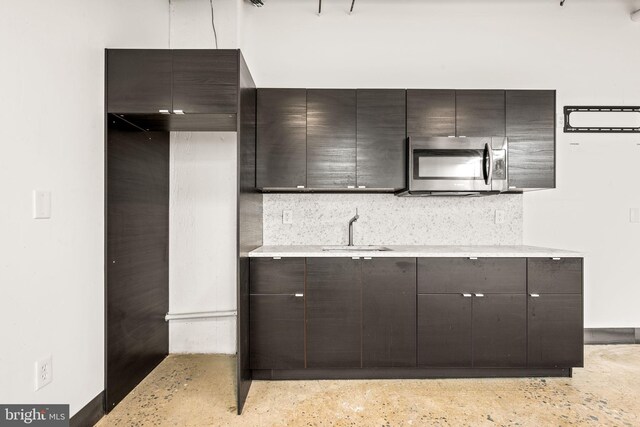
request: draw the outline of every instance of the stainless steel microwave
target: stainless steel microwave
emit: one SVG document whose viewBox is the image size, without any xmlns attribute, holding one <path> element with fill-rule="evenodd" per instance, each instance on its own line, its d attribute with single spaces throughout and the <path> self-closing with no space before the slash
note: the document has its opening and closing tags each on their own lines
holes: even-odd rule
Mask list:
<svg viewBox="0 0 640 427">
<path fill-rule="evenodd" d="M 508 142 L 506 137 L 410 137 L 408 141 L 408 168 L 407 191 L 403 195 L 477 195 L 497 193 L 508 190 L 507 164 L 508 160 Z"/>
</svg>

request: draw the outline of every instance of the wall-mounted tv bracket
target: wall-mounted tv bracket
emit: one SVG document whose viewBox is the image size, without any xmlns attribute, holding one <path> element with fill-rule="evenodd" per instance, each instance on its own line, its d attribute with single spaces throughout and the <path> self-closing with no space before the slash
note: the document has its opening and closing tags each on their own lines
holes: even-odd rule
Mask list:
<svg viewBox="0 0 640 427">
<path fill-rule="evenodd" d="M 640 133 L 640 127 L 586 127 L 582 126 L 578 127 L 573 127 L 570 122 L 570 114 L 574 112 L 610 112 L 614 113 L 627 112 L 633 112 L 640 113 L 640 107 L 636 106 L 564 106 L 564 132 L 567 133 Z"/>
</svg>

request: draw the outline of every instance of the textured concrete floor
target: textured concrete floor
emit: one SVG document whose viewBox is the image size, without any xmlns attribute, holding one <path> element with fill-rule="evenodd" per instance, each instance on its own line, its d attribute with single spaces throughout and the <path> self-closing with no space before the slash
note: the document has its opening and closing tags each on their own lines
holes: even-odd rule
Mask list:
<svg viewBox="0 0 640 427">
<path fill-rule="evenodd" d="M 574 369 L 574 378 L 550 379 L 397 380 L 301 381 L 254 381 L 242 416 L 236 416 L 234 388 L 235 360 L 230 356 L 190 355 L 170 356 L 107 416 L 97 426 L 254 426 L 339 425 L 394 426 L 413 425 L 490 426 L 509 425 L 532 426 L 585 425 L 640 426 L 640 345 L 585 346 L 585 369 Z"/>
</svg>

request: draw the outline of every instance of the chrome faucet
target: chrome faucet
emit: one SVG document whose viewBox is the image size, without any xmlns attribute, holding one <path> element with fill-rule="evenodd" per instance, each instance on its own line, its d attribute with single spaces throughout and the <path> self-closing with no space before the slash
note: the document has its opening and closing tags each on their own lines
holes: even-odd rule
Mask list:
<svg viewBox="0 0 640 427">
<path fill-rule="evenodd" d="M 349 237 L 348 246 L 354 246 L 353 243 L 353 223 L 357 221 L 359 218 L 358 211 L 356 207 L 356 212 L 355 216 L 350 219 L 348 226 L 348 231 Z"/>
</svg>

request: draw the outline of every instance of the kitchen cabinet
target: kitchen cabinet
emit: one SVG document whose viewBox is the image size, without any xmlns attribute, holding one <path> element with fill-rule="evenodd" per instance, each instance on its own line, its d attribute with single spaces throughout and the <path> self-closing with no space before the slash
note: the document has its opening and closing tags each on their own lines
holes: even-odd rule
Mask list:
<svg viewBox="0 0 640 427">
<path fill-rule="evenodd" d="M 234 50 L 173 50 L 172 65 L 173 69 L 172 90 L 173 97 L 172 110 L 182 110 L 185 114 L 206 113 L 236 113 L 238 100 L 238 52 Z"/>
<path fill-rule="evenodd" d="M 527 348 L 526 343 L 526 294 L 450 294 L 423 294 L 418 296 L 418 362 L 420 366 L 442 367 L 526 367 Z"/>
<path fill-rule="evenodd" d="M 526 259 L 522 258 L 418 258 L 418 287 L 419 297 L 418 320 L 418 363 L 425 366 L 456 367 L 525 367 L 526 361 Z"/>
<path fill-rule="evenodd" d="M 306 89 L 259 89 L 257 101 L 257 171 L 257 188 L 272 188 L 293 189 L 306 187 L 307 161 L 307 116 L 307 100 Z"/>
<path fill-rule="evenodd" d="M 418 295 L 417 332 L 417 348 L 418 365 L 433 367 L 472 367 L 472 296 L 466 297 L 459 293 L 452 294 L 424 294 Z"/>
<path fill-rule="evenodd" d="M 172 110 L 172 51 L 164 49 L 155 50 L 151 49 L 106 50 L 107 76 L 107 111 L 110 112 L 158 114 L 161 109 Z"/>
<path fill-rule="evenodd" d="M 356 184 L 356 91 L 348 89 L 309 89 L 307 93 L 307 184 L 309 188 L 326 189 L 340 189 L 355 188 Z"/>
<path fill-rule="evenodd" d="M 305 262 L 304 258 L 271 259 L 251 259 L 250 268 L 250 326 L 249 341 L 251 369 L 289 369 L 304 368 L 304 282 Z"/>
<path fill-rule="evenodd" d="M 474 294 L 473 303 L 472 327 L 473 363 L 473 367 L 525 367 L 527 362 L 527 335 L 526 294 L 485 294 L 482 298 Z"/>
<path fill-rule="evenodd" d="M 111 114 L 113 124 L 125 130 L 184 131 L 236 131 L 239 99 L 239 65 L 242 60 L 239 50 L 146 50 L 108 49 L 106 54 L 107 70 L 107 112 Z"/>
<path fill-rule="evenodd" d="M 579 258 L 529 258 L 528 263 L 529 278 L 528 283 L 528 366 L 533 367 L 550 367 L 583 366 L 583 344 L 583 260 Z"/>
<path fill-rule="evenodd" d="M 383 367 L 407 367 L 416 366 L 416 258 L 364 258 L 361 262 L 362 304 L 362 366 L 378 368 Z"/>
<path fill-rule="evenodd" d="M 526 258 L 471 258 L 459 257 L 455 258 L 418 258 L 418 293 L 526 293 L 527 269 Z"/>
<path fill-rule="evenodd" d="M 447 137 L 456 135 L 456 94 L 455 90 L 443 90 L 411 89 L 406 91 L 407 126 L 407 137 Z"/>
<path fill-rule="evenodd" d="M 506 136 L 505 121 L 505 91 L 501 90 L 459 90 L 455 92 L 456 98 L 456 136 L 462 136 L 473 137 L 502 136 Z"/>
<path fill-rule="evenodd" d="M 555 110 L 556 96 L 555 91 L 547 90 L 507 90 L 506 95 L 506 133 L 509 144 L 509 187 L 513 189 L 532 189 L 555 188 Z"/>
<path fill-rule="evenodd" d="M 363 89 L 357 90 L 356 137 L 356 183 L 358 188 L 387 189 L 399 190 L 405 187 L 406 139 L 406 120 L 405 116 L 406 108 L 405 91 L 393 89 Z"/>
<path fill-rule="evenodd" d="M 250 295 L 250 365 L 252 369 L 289 369 L 304 368 L 304 304 L 303 297 L 298 297 L 294 294 L 268 294 L 264 295 Z"/>
<path fill-rule="evenodd" d="M 362 311 L 361 288 L 359 273 L 360 269 L 360 261 L 349 258 L 307 258 L 306 322 L 307 344 L 307 368 L 336 368 L 361 367 L 361 343 Z"/>
</svg>

